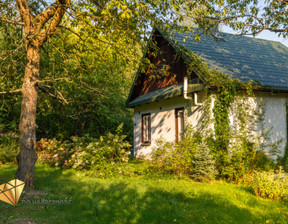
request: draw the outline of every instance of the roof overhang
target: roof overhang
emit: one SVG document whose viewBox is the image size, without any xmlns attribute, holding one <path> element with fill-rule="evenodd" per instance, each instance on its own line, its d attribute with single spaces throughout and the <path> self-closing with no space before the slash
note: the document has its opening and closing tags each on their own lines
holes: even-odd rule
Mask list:
<svg viewBox="0 0 288 224">
<path fill-rule="evenodd" d="M 145 104 L 156 102 L 160 100 L 168 99 L 171 98 L 184 95 L 183 94 L 183 83 L 184 82 L 169 86 L 165 88 L 155 90 L 148 93 L 140 96 L 128 103 L 127 107 L 129 108 L 133 108 L 140 105 Z M 188 93 L 190 93 L 199 91 L 203 90 L 208 87 L 207 86 L 203 84 L 188 84 Z"/>
</svg>

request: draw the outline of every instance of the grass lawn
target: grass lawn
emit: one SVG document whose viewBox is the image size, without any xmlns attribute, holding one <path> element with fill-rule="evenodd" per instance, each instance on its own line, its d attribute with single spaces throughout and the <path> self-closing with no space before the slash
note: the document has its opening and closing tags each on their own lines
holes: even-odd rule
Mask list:
<svg viewBox="0 0 288 224">
<path fill-rule="evenodd" d="M 38 224 L 69 223 L 151 223 L 159 224 L 164 223 L 246 223 L 288 223 L 288 203 L 258 198 L 250 192 L 245 187 L 219 182 L 212 184 L 206 184 L 196 183 L 188 179 L 181 180 L 171 177 L 142 176 L 138 177 L 124 177 L 112 179 L 98 179 L 85 176 L 80 172 L 69 170 L 62 171 L 58 169 L 41 166 L 36 166 L 36 192 L 23 194 L 18 204 L 15 208 L 3 202 L 0 202 L 0 223 L 12 223 L 16 220 L 27 218 Z M 16 170 L 15 166 L 2 166 L 0 168 L 0 185 L 12 179 Z M 50 200 L 64 200 L 71 198 L 71 204 L 46 204 Z"/>
</svg>

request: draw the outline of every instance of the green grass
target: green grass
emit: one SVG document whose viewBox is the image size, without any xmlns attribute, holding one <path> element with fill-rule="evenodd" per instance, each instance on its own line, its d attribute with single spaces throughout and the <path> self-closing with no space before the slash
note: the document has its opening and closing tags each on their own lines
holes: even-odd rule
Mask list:
<svg viewBox="0 0 288 224">
<path fill-rule="evenodd" d="M 217 182 L 213 184 L 206 184 L 196 183 L 188 179 L 181 180 L 171 177 L 142 176 L 138 177 L 127 177 L 111 179 L 98 179 L 85 176 L 80 172 L 69 170 L 62 171 L 58 169 L 41 166 L 36 167 L 36 189 L 46 191 L 48 195 L 38 195 L 34 196 L 22 194 L 19 204 L 14 208 L 0 201 L 0 223 L 12 223 L 17 219 L 28 218 L 39 224 L 45 223 L 49 224 L 58 223 L 149 223 L 153 224 L 166 223 L 246 223 L 288 223 L 288 203 L 259 198 L 255 196 L 245 187 L 221 182 Z M 56 205 L 32 205 L 23 204 L 21 200 L 64 200 L 71 197 L 71 205 L 62 204 Z M 12 180 L 16 170 L 15 166 L 2 166 L 0 168 L 0 184 Z"/>
</svg>

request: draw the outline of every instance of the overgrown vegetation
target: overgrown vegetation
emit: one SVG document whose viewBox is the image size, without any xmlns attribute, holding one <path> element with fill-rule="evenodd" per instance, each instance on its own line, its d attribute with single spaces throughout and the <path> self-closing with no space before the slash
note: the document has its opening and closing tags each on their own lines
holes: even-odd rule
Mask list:
<svg viewBox="0 0 288 224">
<path fill-rule="evenodd" d="M 43 138 L 37 143 L 38 161 L 40 163 L 65 169 L 69 168 L 86 171 L 90 175 L 103 178 L 119 176 L 134 176 L 153 173 L 170 174 L 181 176 L 188 176 L 198 181 L 209 181 L 219 178 L 239 182 L 244 176 L 251 175 L 255 171 L 270 170 L 275 167 L 275 162 L 266 155 L 277 155 L 277 142 L 273 144 L 267 144 L 270 130 L 264 130 L 264 122 L 265 104 L 261 101 L 258 107 L 254 107 L 255 100 L 252 83 L 242 83 L 238 80 L 232 79 L 226 75 L 207 68 L 198 57 L 191 53 L 184 51 L 191 59 L 188 71 L 195 72 L 213 86 L 209 91 L 209 96 L 204 105 L 205 116 L 196 131 L 192 129 L 186 132 L 183 140 L 176 144 L 159 140 L 152 156 L 152 163 L 148 163 L 140 169 L 133 161 L 128 163 L 131 146 L 123 132 L 123 125 L 116 130 L 111 129 L 113 133 L 105 131 L 100 135 L 90 136 L 84 129 L 78 133 L 80 137 L 75 136 L 68 139 L 69 133 L 62 132 L 61 127 L 58 132 L 62 135 L 55 134 L 57 138 Z M 0 156 L 2 163 L 14 163 L 18 149 L 17 136 L 2 136 Z M 51 115 L 50 111 L 56 104 L 48 99 L 42 102 L 45 106 L 41 109 L 42 101 L 40 105 L 40 111 L 46 108 L 48 112 L 42 116 Z M 255 135 L 255 123 L 261 128 L 260 135 Z M 260 182 L 251 181 L 253 190 L 258 185 L 261 190 Z M 62 105 L 56 111 L 60 117 Z M 6 130 L 10 130 L 12 126 L 1 126 Z M 50 120 L 46 117 L 43 122 L 49 124 Z M 232 113 L 235 118 L 232 122 L 229 117 Z M 54 128 L 49 131 L 48 137 L 52 135 Z M 267 197 L 264 193 L 259 193 L 255 191 L 258 195 Z M 63 126 L 64 130 L 72 127 Z M 67 94 L 75 89 L 67 90 Z M 83 97 L 88 96 L 83 92 Z M 273 198 L 284 198 L 279 196 Z M 87 81 L 97 81 L 92 79 Z M 59 122 L 56 126 L 61 126 Z"/>
<path fill-rule="evenodd" d="M 273 171 L 260 171 L 262 172 L 257 171 L 252 175 L 250 179 L 249 184 L 253 190 L 256 195 L 259 196 L 266 198 L 275 199 L 279 200 L 280 199 L 284 201 L 288 201 L 288 178 L 287 174 L 283 173 L 283 171 L 281 167 L 280 168 L 275 174 Z"/>
<path fill-rule="evenodd" d="M 275 158 L 279 157 L 278 147 L 282 140 L 272 143 L 271 144 L 270 137 L 272 129 L 265 129 L 265 103 L 261 100 L 255 101 L 254 89 L 258 87 L 251 82 L 247 83 L 243 83 L 236 79 L 232 79 L 226 75 L 210 69 L 194 54 L 183 49 L 179 48 L 177 52 L 190 60 L 187 66 L 190 73 L 194 72 L 212 87 L 209 91 L 208 98 L 205 102 L 203 108 L 204 117 L 194 131 L 187 131 L 192 128 L 186 127 L 186 137 L 178 144 L 160 141 L 154 150 L 152 158 L 155 166 L 164 173 L 185 174 L 197 180 L 203 181 L 208 180 L 213 180 L 215 177 L 232 181 L 243 182 L 253 189 L 256 195 L 270 198 L 286 200 L 286 190 L 283 190 L 286 186 L 287 179 L 278 177 L 274 178 L 275 171 L 274 170 L 277 166 Z M 181 148 L 181 145 L 187 145 L 189 148 Z M 250 181 L 246 181 L 247 176 L 251 176 Z M 285 156 L 282 161 L 285 165 Z M 194 145 L 188 145 L 191 141 Z M 177 158 L 174 162 L 173 158 Z"/>
<path fill-rule="evenodd" d="M 37 112 L 37 140 L 44 138 L 51 139 L 55 138 L 62 141 L 69 140 L 72 135 L 81 137 L 88 133 L 91 137 L 97 138 L 109 132 L 115 134 L 116 127 L 123 123 L 123 130 L 132 143 L 132 117 L 131 110 L 126 109 L 124 105 L 132 82 L 132 77 L 138 66 L 137 61 L 142 57 L 141 39 L 132 39 L 122 35 L 112 36 L 115 34 L 105 35 L 100 35 L 96 39 L 89 39 L 89 35 L 97 35 L 95 30 L 91 33 L 81 31 L 81 41 L 67 30 L 63 29 L 60 34 L 56 33 L 53 37 L 49 39 L 49 44 L 41 49 L 42 53 L 40 67 L 42 80 L 39 84 L 39 96 Z M 23 76 L 18 74 L 24 74 L 25 54 L 25 46 L 17 47 L 23 37 L 22 29 L 12 26 L 0 27 L 0 58 L 1 56 L 0 87 L 1 91 L 18 89 L 22 86 Z M 1 94 L 0 119 L 0 133 L 18 132 L 22 96 L 15 94 Z M 78 24 L 79 29 L 87 29 L 87 24 Z M 105 43 L 112 40 L 116 43 L 112 46 Z M 121 51 L 122 55 L 118 55 L 117 51 Z"/>
<path fill-rule="evenodd" d="M 82 137 L 71 137 L 71 140 L 62 142 L 55 139 L 41 139 L 37 144 L 38 162 L 51 166 L 55 166 L 64 169 L 71 168 L 79 170 L 89 170 L 91 175 L 99 177 L 109 177 L 117 175 L 122 172 L 124 172 L 122 163 L 127 163 L 129 159 L 128 157 L 132 146 L 125 140 L 126 136 L 122 134 L 123 125 L 120 125 L 117 129 L 115 134 L 108 133 L 107 135 L 102 136 L 98 139 L 86 135 Z"/>
<path fill-rule="evenodd" d="M 196 152 L 197 140 L 191 138 L 184 141 L 180 141 L 178 145 L 170 142 L 167 142 L 161 139 L 157 142 L 157 147 L 153 151 L 152 155 L 152 159 L 153 169 L 157 172 L 167 174 L 186 175 L 191 176 L 193 172 L 193 167 L 192 163 Z"/>
<path fill-rule="evenodd" d="M 186 52 L 191 57 L 190 72 L 201 73 L 203 79 L 215 88 L 210 89 L 211 99 L 208 99 L 205 105 L 205 117 L 200 125 L 200 132 L 206 134 L 202 137 L 202 141 L 206 142 L 212 153 L 216 161 L 216 166 L 220 177 L 235 180 L 241 178 L 246 174 L 255 170 L 264 168 L 267 169 L 273 168 L 272 160 L 266 156 L 278 156 L 278 146 L 282 141 L 269 143 L 271 129 L 266 131 L 264 122 L 265 106 L 264 101 L 256 102 L 253 90 L 258 87 L 250 82 L 244 83 L 209 68 L 197 56 L 190 52 Z M 257 134 L 256 129 L 258 126 L 260 129 L 260 134 Z M 233 121 L 229 118 L 233 115 Z"/>
</svg>

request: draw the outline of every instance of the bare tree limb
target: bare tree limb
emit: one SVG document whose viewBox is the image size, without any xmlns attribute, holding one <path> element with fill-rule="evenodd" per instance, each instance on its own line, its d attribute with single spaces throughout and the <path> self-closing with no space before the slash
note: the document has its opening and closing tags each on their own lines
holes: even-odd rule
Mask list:
<svg viewBox="0 0 288 224">
<path fill-rule="evenodd" d="M 37 83 L 52 82 L 56 82 L 60 80 L 63 80 L 69 83 L 73 83 L 72 82 L 69 78 L 62 77 L 64 78 L 59 78 L 46 80 L 42 80 L 37 82 Z"/>
<path fill-rule="evenodd" d="M 46 85 L 42 85 L 38 83 L 38 88 L 43 92 L 49 96 L 55 99 L 62 101 L 66 104 L 69 104 L 67 100 L 64 97 L 61 92 L 56 89 L 55 87 Z M 45 86 L 47 88 L 54 89 L 58 95 L 56 95 L 50 92 L 46 89 L 45 90 Z"/>
<path fill-rule="evenodd" d="M 18 89 L 16 90 L 6 91 L 0 92 L 0 95 L 8 94 L 21 93 L 22 91 L 22 89 Z"/>
</svg>

